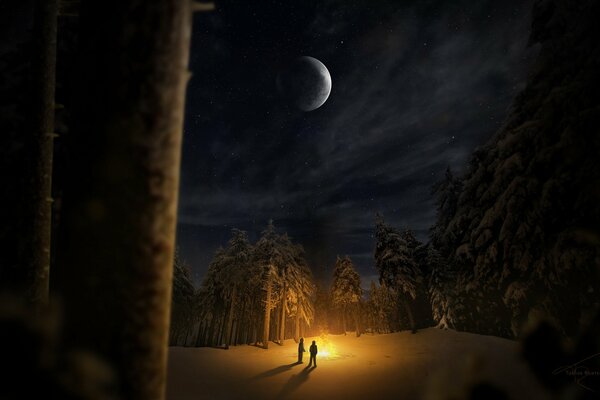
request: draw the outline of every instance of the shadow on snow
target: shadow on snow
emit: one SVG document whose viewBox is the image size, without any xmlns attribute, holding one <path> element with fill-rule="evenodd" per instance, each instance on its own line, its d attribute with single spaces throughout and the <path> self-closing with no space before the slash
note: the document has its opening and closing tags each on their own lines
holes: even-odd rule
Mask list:
<svg viewBox="0 0 600 400">
<path fill-rule="evenodd" d="M 302 371 L 295 375 L 290 378 L 277 397 L 278 398 L 283 398 L 290 395 L 304 383 L 308 380 L 310 374 L 317 366 L 310 367 L 306 366 Z"/>
<path fill-rule="evenodd" d="M 260 379 L 270 377 L 284 372 L 289 370 L 293 367 L 297 365 L 300 365 L 300 363 L 296 362 L 295 363 L 283 365 L 264 372 L 259 374 L 252 378 L 253 380 Z"/>
</svg>

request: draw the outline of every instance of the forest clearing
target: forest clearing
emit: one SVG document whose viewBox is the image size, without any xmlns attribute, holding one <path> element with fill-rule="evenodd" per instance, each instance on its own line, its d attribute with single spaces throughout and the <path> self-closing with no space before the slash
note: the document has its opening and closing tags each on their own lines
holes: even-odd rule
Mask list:
<svg viewBox="0 0 600 400">
<path fill-rule="evenodd" d="M 410 399 L 449 398 L 452 393 L 464 396 L 465 391 L 481 390 L 488 394 L 496 388 L 505 392 L 512 399 L 544 399 L 549 397 L 534 379 L 527 365 L 519 359 L 519 343 L 497 337 L 430 328 L 411 335 L 409 331 L 378 335 L 364 334 L 357 338 L 354 334 L 324 336 L 304 339 L 306 344 L 316 339 L 318 345 L 317 368 L 307 370 L 308 358 L 305 352 L 304 364 L 296 364 L 296 344 L 290 339 L 282 346 L 274 344 L 267 350 L 254 346 L 236 346 L 229 349 L 171 347 L 169 351 L 167 394 L 167 400 L 226 399 L 230 398 L 261 399 L 287 398 L 292 399 L 381 399 L 385 398 Z M 485 381 L 486 385 L 472 385 Z"/>
</svg>

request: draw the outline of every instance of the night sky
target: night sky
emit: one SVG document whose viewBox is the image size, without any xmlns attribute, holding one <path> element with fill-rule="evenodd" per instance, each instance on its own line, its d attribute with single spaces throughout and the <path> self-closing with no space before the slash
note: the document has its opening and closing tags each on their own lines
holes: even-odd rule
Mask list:
<svg viewBox="0 0 600 400">
<path fill-rule="evenodd" d="M 420 240 L 425 241 L 436 214 L 430 188 L 443 177 L 448 165 L 457 173 L 464 172 L 471 153 L 500 127 L 515 95 L 523 88 L 536 48 L 527 47 L 532 1 L 459 1 L 448 4 L 444 1 L 401 2 L 393 1 L 290 1 L 280 2 L 216 1 L 217 11 L 195 15 L 190 64 L 193 75 L 188 85 L 177 240 L 180 252 L 193 269 L 195 280 L 200 281 L 216 248 L 226 243 L 232 226 L 247 230 L 252 241 L 257 239 L 271 217 L 278 228 L 305 246 L 310 264 L 318 280 L 328 281 L 336 255 L 350 255 L 362 276 L 364 288 L 377 277 L 373 267 L 374 215 L 379 211 L 392 226 L 412 229 Z M 330 97 L 320 109 L 306 113 L 297 109 L 277 92 L 276 78 L 287 63 L 304 54 L 322 60 L 331 73 L 333 85 Z"/>
</svg>

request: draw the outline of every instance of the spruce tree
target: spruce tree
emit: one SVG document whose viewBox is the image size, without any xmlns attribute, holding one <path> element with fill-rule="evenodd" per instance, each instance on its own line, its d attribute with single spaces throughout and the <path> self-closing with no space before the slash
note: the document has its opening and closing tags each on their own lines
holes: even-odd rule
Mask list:
<svg viewBox="0 0 600 400">
<path fill-rule="evenodd" d="M 170 339 L 170 345 L 175 345 L 180 343 L 181 336 L 191 330 L 193 323 L 197 317 L 196 312 L 196 292 L 189 265 L 180 257 L 179 253 L 176 248 L 174 259 L 173 268 L 173 282 L 171 312 Z"/>
<path fill-rule="evenodd" d="M 347 312 L 351 309 L 355 321 L 356 335 L 360 337 L 359 314 L 359 305 L 362 295 L 362 290 L 360 284 L 360 276 L 356 271 L 351 259 L 347 256 L 341 258 L 338 256 L 334 267 L 331 293 L 332 297 L 332 305 L 340 310 L 342 315 L 344 335 L 347 330 L 346 324 Z"/>
<path fill-rule="evenodd" d="M 378 215 L 376 221 L 375 267 L 379 272 L 380 278 L 380 282 L 395 291 L 399 303 L 405 311 L 412 332 L 416 333 L 416 326 L 414 316 L 414 312 L 411 305 L 412 301 L 416 299 L 419 288 L 422 282 L 422 278 L 418 263 L 415 259 L 413 245 L 410 238 L 385 223 L 382 217 Z"/>
</svg>

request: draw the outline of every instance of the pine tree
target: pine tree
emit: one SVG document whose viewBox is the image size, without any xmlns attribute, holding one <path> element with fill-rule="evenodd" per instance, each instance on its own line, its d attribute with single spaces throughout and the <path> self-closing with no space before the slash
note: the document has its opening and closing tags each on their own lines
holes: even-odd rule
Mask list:
<svg viewBox="0 0 600 400">
<path fill-rule="evenodd" d="M 302 246 L 293 243 L 286 234 L 278 235 L 271 220 L 256 245 L 252 246 L 248 240 L 246 233 L 237 229 L 232 229 L 232 236 L 225 248 L 218 249 L 214 256 L 200 290 L 202 320 L 200 322 L 196 344 L 223 345 L 227 346 L 241 342 L 262 342 L 263 347 L 268 348 L 268 342 L 272 339 L 283 345 L 286 331 L 285 325 L 288 317 L 295 316 L 295 340 L 299 337 L 301 322 L 309 327 L 314 318 L 314 311 L 312 297 L 315 290 L 311 272 L 306 262 Z M 262 314 L 262 335 L 259 334 L 259 325 Z"/>
<path fill-rule="evenodd" d="M 588 61 L 599 55 L 599 47 L 593 39 L 598 28 L 593 19 L 586 17 L 598 11 L 598 5 L 592 2 L 586 3 L 579 8 L 568 7 L 560 2 L 538 2 L 535 7 L 531 43 L 540 42 L 539 61 L 535 64 L 526 87 L 517 97 L 503 126 L 487 144 L 474 153 L 459 196 L 455 214 L 440 239 L 441 251 L 448 245 L 449 262 L 457 269 L 460 295 L 469 305 L 465 308 L 470 330 L 512 337 L 518 336 L 529 318 L 536 315 L 553 320 L 568 335 L 576 334 L 585 316 L 595 309 L 600 282 L 597 274 L 600 246 L 599 176 L 600 165 L 598 141 L 592 138 L 596 123 L 594 117 L 599 102 L 594 89 L 599 86 L 595 67 Z"/>
<path fill-rule="evenodd" d="M 283 270 L 288 260 L 279 243 L 280 239 L 271 220 L 266 228 L 262 233 L 261 237 L 255 245 L 253 260 L 260 268 L 263 282 L 263 286 L 265 294 L 264 307 L 263 331 L 262 338 L 263 347 L 267 350 L 270 337 L 270 320 L 271 312 L 276 306 L 273 296 L 273 288 L 280 283 L 280 278 L 279 271 Z"/>
<path fill-rule="evenodd" d="M 225 250 L 221 247 L 216 250 L 200 288 L 202 309 L 204 310 L 205 318 L 209 320 L 209 325 L 206 329 L 205 333 L 205 337 L 199 338 L 197 342 L 213 346 L 217 344 L 219 333 L 217 332 L 218 328 L 218 321 L 224 307 L 224 289 L 222 285 L 222 280 L 220 277 L 225 266 Z"/>
<path fill-rule="evenodd" d="M 427 263 L 430 268 L 430 272 L 428 276 L 428 292 L 434 320 L 438 328 L 446 329 L 451 328 L 455 328 L 454 324 L 450 316 L 451 303 L 453 299 L 455 280 L 448 268 L 446 261 L 431 244 L 427 250 Z"/>
<path fill-rule="evenodd" d="M 454 242 L 448 231 L 450 223 L 455 216 L 458 205 L 458 200 L 462 190 L 462 182 L 460 178 L 454 176 L 449 166 L 445 174 L 444 180 L 435 185 L 432 192 L 436 199 L 436 221 L 430 230 L 430 236 L 432 244 L 444 257 L 448 257 Z"/>
<path fill-rule="evenodd" d="M 278 295 L 280 300 L 279 311 L 278 329 L 276 333 L 279 345 L 283 345 L 285 337 L 285 324 L 288 311 L 288 299 L 291 295 L 290 284 L 295 282 L 295 278 L 302 278 L 299 273 L 300 267 L 299 262 L 303 262 L 301 253 L 291 241 L 287 234 L 278 235 L 277 245 L 283 261 L 277 264 L 277 273 L 279 278 Z"/>
<path fill-rule="evenodd" d="M 348 310 L 352 309 L 356 327 L 356 335 L 360 337 L 359 314 L 359 305 L 362 295 L 362 290 L 360 284 L 360 276 L 356 271 L 351 259 L 347 256 L 341 258 L 338 256 L 334 267 L 331 293 L 332 297 L 332 305 L 340 309 L 342 315 L 344 336 L 347 330 L 346 319 Z"/>
<path fill-rule="evenodd" d="M 314 308 L 312 302 L 312 297 L 315 292 L 315 286 L 313 282 L 312 274 L 305 259 L 304 248 L 300 245 L 295 245 L 293 250 L 295 262 L 287 275 L 289 292 L 288 293 L 290 302 L 293 308 L 293 313 L 295 317 L 295 329 L 294 338 L 296 342 L 300 339 L 300 325 L 303 321 L 309 327 L 314 317 Z"/>
<path fill-rule="evenodd" d="M 399 304 L 403 307 L 409 322 L 412 332 L 416 333 L 416 327 L 413 310 L 411 306 L 411 302 L 416 299 L 419 288 L 422 282 L 422 278 L 419 266 L 414 256 L 414 244 L 409 237 L 401 234 L 396 230 L 385 223 L 382 217 L 378 215 L 376 221 L 376 236 L 375 259 L 375 266 L 380 275 L 380 282 L 396 292 Z"/>
<path fill-rule="evenodd" d="M 196 308 L 196 292 L 189 265 L 180 258 L 179 253 L 176 248 L 173 266 L 173 284 L 171 309 L 170 342 L 173 346 L 180 342 L 181 335 L 187 333 L 192 327 L 197 317 Z"/>
<path fill-rule="evenodd" d="M 224 342 L 225 347 L 229 347 L 232 339 L 232 333 L 234 316 L 238 293 L 250 280 L 250 275 L 252 272 L 252 255 L 253 250 L 248 240 L 246 232 L 235 228 L 232 231 L 231 237 L 223 253 L 223 266 L 217 278 L 220 282 L 225 298 L 229 305 Z"/>
</svg>

